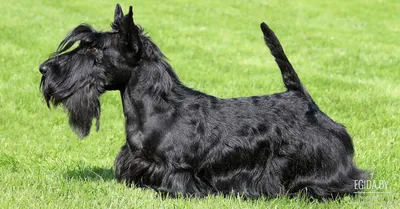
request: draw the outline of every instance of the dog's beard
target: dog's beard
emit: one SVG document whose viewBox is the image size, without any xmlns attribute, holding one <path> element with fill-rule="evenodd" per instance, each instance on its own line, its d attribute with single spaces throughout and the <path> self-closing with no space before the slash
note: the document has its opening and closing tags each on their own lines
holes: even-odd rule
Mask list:
<svg viewBox="0 0 400 209">
<path fill-rule="evenodd" d="M 89 86 L 86 86 L 80 89 L 63 102 L 63 104 L 68 111 L 69 115 L 69 122 L 73 130 L 77 133 L 80 138 L 87 136 L 90 132 L 91 125 L 94 118 L 96 119 L 96 131 L 100 130 L 99 129 L 99 120 L 101 109 L 99 99 L 100 93 L 92 90 Z"/>
<path fill-rule="evenodd" d="M 68 89 L 70 91 L 65 91 L 58 92 L 54 90 L 58 88 L 53 88 L 51 81 L 50 82 L 44 77 L 42 77 L 40 86 L 43 94 L 44 99 L 46 102 L 48 107 L 50 108 L 50 103 L 57 107 L 60 103 L 67 110 L 69 117 L 69 123 L 71 127 L 74 131 L 81 139 L 89 135 L 92 124 L 93 119 L 96 119 L 96 131 L 100 130 L 99 129 L 99 121 L 101 109 L 99 99 L 100 95 L 105 91 L 94 83 L 89 83 L 74 90 Z"/>
</svg>

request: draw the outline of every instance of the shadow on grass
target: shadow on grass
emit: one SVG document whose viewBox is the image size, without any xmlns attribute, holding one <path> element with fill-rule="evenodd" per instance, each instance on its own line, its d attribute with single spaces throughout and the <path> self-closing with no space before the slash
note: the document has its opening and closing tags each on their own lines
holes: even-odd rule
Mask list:
<svg viewBox="0 0 400 209">
<path fill-rule="evenodd" d="M 68 170 L 64 175 L 65 176 L 67 180 L 90 181 L 110 181 L 114 179 L 114 172 L 112 168 L 102 168 L 95 166 L 97 167 L 87 167 L 81 168 L 83 167 L 78 167 L 72 170 Z"/>
</svg>

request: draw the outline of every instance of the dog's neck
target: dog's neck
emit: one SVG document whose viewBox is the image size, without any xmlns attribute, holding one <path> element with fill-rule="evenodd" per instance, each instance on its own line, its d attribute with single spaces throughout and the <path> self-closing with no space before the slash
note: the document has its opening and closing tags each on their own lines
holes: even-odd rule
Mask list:
<svg viewBox="0 0 400 209">
<path fill-rule="evenodd" d="M 128 129 L 126 130 L 127 138 L 132 146 L 137 147 L 141 147 L 140 138 L 150 135 L 154 132 L 166 130 L 158 130 L 163 128 L 165 123 L 172 123 L 173 118 L 176 118 L 177 113 L 181 107 L 183 97 L 187 99 L 191 94 L 193 97 L 195 91 L 188 88 L 181 84 L 178 78 L 156 45 L 149 41 L 148 45 L 143 47 L 146 51 L 141 55 L 143 56 L 139 65 L 132 71 L 134 72 L 125 88 L 121 91 L 124 113 Z"/>
</svg>

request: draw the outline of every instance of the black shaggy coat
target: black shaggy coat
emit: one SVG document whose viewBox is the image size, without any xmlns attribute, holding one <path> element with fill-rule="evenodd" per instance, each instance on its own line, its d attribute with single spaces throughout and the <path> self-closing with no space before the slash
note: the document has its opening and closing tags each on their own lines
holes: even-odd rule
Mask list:
<svg viewBox="0 0 400 209">
<path fill-rule="evenodd" d="M 249 197 L 272 196 L 295 193 L 303 189 L 314 197 L 333 197 L 356 191 L 354 180 L 364 179 L 366 175 L 353 165 L 353 156 L 354 150 L 351 139 L 343 126 L 335 122 L 320 110 L 303 87 L 285 55 L 277 39 L 267 26 L 262 24 L 265 39 L 282 70 L 284 80 L 288 91 L 271 95 L 243 98 L 221 99 L 185 87 L 179 80 L 157 46 L 147 37 L 141 34 L 143 52 L 140 63 L 131 79 L 121 93 L 126 124 L 127 143 L 122 149 L 115 162 L 117 179 L 171 193 L 192 194 L 201 195 L 211 193 L 221 193 L 225 194 L 236 193 Z"/>
<path fill-rule="evenodd" d="M 63 104 L 69 112 L 71 126 L 82 137 L 89 134 L 93 118 L 99 119 L 100 113 L 99 96 L 107 90 L 120 90 L 126 124 L 126 141 L 115 161 L 115 176 L 117 180 L 132 185 L 150 188 L 173 195 L 239 194 L 248 197 L 273 197 L 303 192 L 315 198 L 332 198 L 354 193 L 362 186 L 356 185 L 367 178 L 367 173 L 357 168 L 353 162 L 354 149 L 351 138 L 343 126 L 335 122 L 320 110 L 302 84 L 285 54 L 277 38 L 272 31 L 265 23 L 261 24 L 265 42 L 271 51 L 281 71 L 286 91 L 270 95 L 227 99 L 217 98 L 189 88 L 182 84 L 160 50 L 133 20 L 132 6 L 127 15 L 123 15 L 121 7 L 117 5 L 112 26 L 113 30 L 109 32 L 98 32 L 87 25 L 81 25 L 74 29 L 61 43 L 55 55 L 41 65 L 39 70 L 42 74 L 41 87 L 45 100 L 55 105 Z M 81 44 L 75 49 L 68 51 L 78 40 Z"/>
</svg>

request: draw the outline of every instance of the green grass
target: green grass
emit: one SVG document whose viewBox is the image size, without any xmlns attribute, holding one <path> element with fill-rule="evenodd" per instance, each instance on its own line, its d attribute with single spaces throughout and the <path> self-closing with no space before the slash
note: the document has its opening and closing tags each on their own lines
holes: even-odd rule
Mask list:
<svg viewBox="0 0 400 209">
<path fill-rule="evenodd" d="M 89 0 L 81 1 L 12 1 L 0 0 L 1 21 L 0 30 L 0 208 L 244 208 L 342 208 L 400 208 L 400 194 L 400 47 L 399 0 L 374 0 L 332 1 L 307 0 L 235 1 L 168 1 L 120 1 L 125 11 L 130 4 L 134 4 L 136 21 L 144 27 L 167 56 L 182 81 L 189 86 L 207 93 L 222 97 L 232 97 L 269 94 L 284 90 L 279 71 L 263 42 L 259 26 L 260 21 L 266 21 L 277 34 L 304 84 L 322 110 L 336 120 L 344 124 L 353 137 L 356 150 L 355 160 L 358 166 L 374 173 L 374 181 L 385 180 L 389 187 L 383 190 L 371 189 L 367 192 L 388 192 L 377 194 L 369 193 L 356 198 L 347 197 L 340 201 L 309 203 L 300 198 L 246 201 L 238 197 L 211 196 L 204 199 L 159 199 L 153 191 L 125 187 L 115 182 L 112 168 L 114 159 L 124 141 L 124 121 L 118 92 L 106 93 L 101 99 L 102 108 L 101 129 L 81 142 L 69 127 L 66 115 L 61 109 L 47 109 L 39 91 L 40 74 L 37 66 L 46 59 L 69 30 L 85 21 L 99 29 L 108 30 L 113 17 L 114 2 Z"/>
</svg>

